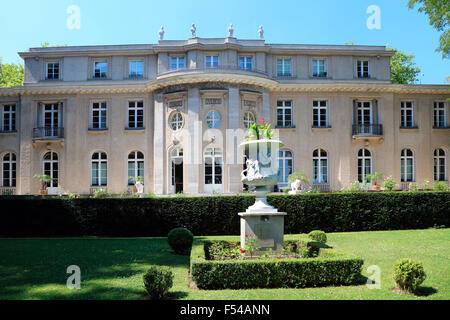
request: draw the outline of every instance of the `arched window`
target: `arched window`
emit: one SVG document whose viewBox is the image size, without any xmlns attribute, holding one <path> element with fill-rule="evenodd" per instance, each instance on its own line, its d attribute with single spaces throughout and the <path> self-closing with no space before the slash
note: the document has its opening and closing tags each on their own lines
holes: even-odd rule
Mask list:
<svg viewBox="0 0 450 320">
<path fill-rule="evenodd" d="M 2 186 L 5 187 L 16 187 L 16 155 L 13 153 L 6 153 L 2 158 Z"/>
<path fill-rule="evenodd" d="M 128 185 L 134 185 L 134 182 L 132 178 L 136 179 L 138 177 L 144 178 L 144 156 L 142 152 L 136 151 L 132 151 L 128 156 Z"/>
<path fill-rule="evenodd" d="M 43 171 L 44 175 L 46 175 L 50 176 L 50 183 L 46 186 L 52 188 L 57 188 L 58 186 L 58 156 L 56 152 L 50 151 L 45 154 L 43 158 Z"/>
<path fill-rule="evenodd" d="M 183 122 L 183 117 L 181 113 L 181 112 L 176 111 L 178 112 L 175 112 L 170 116 L 169 121 L 170 128 L 174 131 L 176 131 L 180 130 L 183 126 L 184 120 Z"/>
<path fill-rule="evenodd" d="M 404 182 L 408 182 L 415 181 L 414 159 L 414 155 L 412 151 L 409 149 L 403 149 L 401 152 L 401 181 Z"/>
<path fill-rule="evenodd" d="M 322 149 L 317 149 L 313 151 L 313 182 L 316 183 L 328 183 L 328 158 L 327 151 L 326 151 Z"/>
<path fill-rule="evenodd" d="M 287 184 L 289 175 L 292 174 L 293 164 L 293 159 L 292 152 L 288 150 L 280 150 L 278 153 L 278 175 L 280 178 L 280 184 Z"/>
<path fill-rule="evenodd" d="M 439 148 L 434 151 L 434 180 L 437 181 L 446 181 L 446 155 L 444 150 L 440 148 Z"/>
<path fill-rule="evenodd" d="M 212 129 L 216 129 L 220 127 L 221 123 L 221 119 L 220 115 L 217 111 L 213 110 L 212 110 L 210 111 L 209 111 L 206 117 L 206 121 L 208 128 Z"/>
<path fill-rule="evenodd" d="M 91 185 L 94 186 L 106 186 L 107 184 L 107 154 L 103 152 L 96 152 L 92 155 L 91 162 Z"/>
<path fill-rule="evenodd" d="M 205 177 L 205 192 L 213 192 L 217 191 L 222 192 L 222 168 L 223 164 L 222 151 L 220 148 L 211 147 L 206 149 L 204 154 L 205 166 L 204 165 L 205 171 L 204 173 Z"/>
<path fill-rule="evenodd" d="M 372 170 L 372 159 L 370 151 L 366 149 L 360 149 L 358 152 L 358 181 L 363 183 L 367 175 L 371 174 Z"/>
<path fill-rule="evenodd" d="M 249 111 L 248 111 L 244 113 L 244 126 L 246 129 L 250 128 L 250 125 L 254 123 L 255 123 L 255 117 L 253 113 Z"/>
</svg>

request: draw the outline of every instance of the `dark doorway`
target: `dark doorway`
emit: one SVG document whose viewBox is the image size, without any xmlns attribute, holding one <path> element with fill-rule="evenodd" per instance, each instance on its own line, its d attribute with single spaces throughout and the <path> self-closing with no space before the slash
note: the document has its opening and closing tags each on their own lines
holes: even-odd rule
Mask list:
<svg viewBox="0 0 450 320">
<path fill-rule="evenodd" d="M 172 168 L 173 180 L 172 180 L 174 188 L 175 193 L 179 193 L 183 192 L 183 162 L 179 163 L 177 162 L 179 161 L 172 161 Z"/>
</svg>

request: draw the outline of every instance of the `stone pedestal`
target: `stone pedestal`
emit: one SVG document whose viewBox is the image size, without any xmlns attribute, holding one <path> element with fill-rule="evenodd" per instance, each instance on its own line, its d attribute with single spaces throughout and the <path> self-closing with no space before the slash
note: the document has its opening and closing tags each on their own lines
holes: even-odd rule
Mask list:
<svg viewBox="0 0 450 320">
<path fill-rule="evenodd" d="M 284 225 L 284 220 L 285 212 L 278 212 L 276 209 L 271 212 L 269 210 L 258 212 L 248 211 L 239 213 L 240 218 L 241 238 L 241 247 L 244 248 L 248 239 L 246 236 L 250 237 L 254 237 L 258 240 L 255 245 L 260 248 L 260 252 L 266 251 L 270 249 L 273 251 L 281 251 L 283 247 Z"/>
</svg>

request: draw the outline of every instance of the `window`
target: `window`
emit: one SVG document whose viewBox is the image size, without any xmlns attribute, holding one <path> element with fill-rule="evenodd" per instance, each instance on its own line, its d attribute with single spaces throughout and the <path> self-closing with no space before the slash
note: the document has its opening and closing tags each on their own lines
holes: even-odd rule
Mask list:
<svg viewBox="0 0 450 320">
<path fill-rule="evenodd" d="M 94 71 L 93 78 L 96 79 L 106 79 L 107 77 L 107 62 L 94 62 Z"/>
<path fill-rule="evenodd" d="M 410 128 L 414 127 L 414 116 L 413 103 L 409 101 L 402 101 L 401 104 L 401 127 L 404 128 Z"/>
<path fill-rule="evenodd" d="M 328 158 L 327 153 L 325 150 L 321 149 L 317 149 L 313 151 L 313 182 L 316 183 L 328 183 Z"/>
<path fill-rule="evenodd" d="M 291 59 L 285 58 L 281 58 L 277 59 L 277 76 L 281 77 L 282 76 L 291 76 Z"/>
<path fill-rule="evenodd" d="M 107 127 L 107 111 L 106 102 L 94 102 L 92 105 L 92 119 L 91 128 L 94 129 L 106 129 Z"/>
<path fill-rule="evenodd" d="M 251 124 L 255 123 L 255 117 L 253 113 L 249 111 L 248 111 L 244 113 L 244 126 L 246 129 L 250 128 Z"/>
<path fill-rule="evenodd" d="M 358 181 L 360 182 L 364 182 L 367 176 L 371 174 L 372 168 L 372 159 L 370 151 L 366 149 L 360 149 L 358 152 Z"/>
<path fill-rule="evenodd" d="M 212 147 L 214 148 L 207 148 L 204 155 L 205 159 L 205 185 L 222 185 L 222 150 L 219 148 Z"/>
<path fill-rule="evenodd" d="M 13 153 L 6 153 L 2 158 L 2 186 L 5 187 L 16 187 L 16 155 Z"/>
<path fill-rule="evenodd" d="M 327 77 L 326 67 L 326 63 L 325 60 L 321 59 L 313 59 L 312 62 L 312 71 L 313 77 Z"/>
<path fill-rule="evenodd" d="M 143 128 L 143 101 L 129 101 L 128 112 L 128 128 L 132 128 L 136 129 L 139 128 Z"/>
<path fill-rule="evenodd" d="M 368 78 L 370 77 L 369 72 L 369 61 L 365 60 L 358 60 L 357 63 L 357 74 L 358 78 Z"/>
<path fill-rule="evenodd" d="M 242 56 L 240 57 L 239 58 L 239 68 L 243 70 L 252 70 L 252 57 L 248 56 Z"/>
<path fill-rule="evenodd" d="M 58 80 L 60 75 L 59 66 L 59 62 L 49 62 L 48 64 L 47 62 L 46 79 L 49 80 Z"/>
<path fill-rule="evenodd" d="M 213 110 L 212 110 L 210 111 L 209 111 L 206 117 L 206 121 L 208 128 L 212 129 L 216 129 L 220 127 L 221 123 L 221 119 L 220 115 L 217 111 Z"/>
<path fill-rule="evenodd" d="M 170 128 L 174 131 L 176 131 L 180 130 L 183 126 L 183 117 L 181 113 L 181 112 L 176 111 L 170 116 L 169 121 Z"/>
<path fill-rule="evenodd" d="M 277 126 L 280 127 L 292 127 L 292 101 L 277 101 Z"/>
<path fill-rule="evenodd" d="M 433 123 L 433 127 L 438 128 L 445 128 L 446 126 L 446 114 L 445 103 L 443 102 L 434 102 L 434 106 Z"/>
<path fill-rule="evenodd" d="M 314 100 L 313 103 L 313 127 L 327 127 L 328 125 L 328 112 L 327 101 L 325 100 Z"/>
<path fill-rule="evenodd" d="M 16 105 L 3 105 L 2 116 L 2 120 L 1 131 L 4 132 L 11 132 L 16 131 Z"/>
<path fill-rule="evenodd" d="M 171 57 L 171 61 L 170 68 L 171 70 L 184 69 L 185 67 L 185 58 L 181 56 L 177 57 Z"/>
<path fill-rule="evenodd" d="M 59 104 L 57 103 L 53 103 L 49 104 L 44 104 L 43 111 L 43 136 L 48 137 L 58 137 L 60 133 L 58 129 L 60 120 L 59 113 Z"/>
<path fill-rule="evenodd" d="M 144 62 L 142 61 L 130 61 L 129 64 L 129 77 L 132 78 L 143 78 L 144 76 Z"/>
<path fill-rule="evenodd" d="M 437 181 L 446 181 L 446 155 L 444 150 L 439 148 L 434 151 L 434 180 Z"/>
<path fill-rule="evenodd" d="M 289 175 L 292 174 L 293 166 L 293 159 L 292 152 L 287 150 L 280 150 L 278 153 L 278 175 L 280 179 L 279 185 L 280 184 L 287 184 Z"/>
<path fill-rule="evenodd" d="M 50 176 L 50 182 L 47 186 L 47 187 L 54 188 L 58 187 L 58 156 L 56 152 L 50 151 L 45 154 L 43 158 L 43 174 L 46 175 Z"/>
<path fill-rule="evenodd" d="M 140 177 L 143 179 L 144 175 L 144 157 L 143 153 L 138 151 L 133 151 L 135 152 L 131 152 L 128 156 L 128 185 L 134 185 L 134 183 L 133 179 L 137 179 L 135 178 Z"/>
<path fill-rule="evenodd" d="M 401 152 L 401 181 L 404 182 L 410 182 L 415 180 L 414 177 L 415 174 L 414 169 L 414 156 L 413 152 L 409 149 L 403 149 Z"/>
<path fill-rule="evenodd" d="M 205 57 L 205 67 L 208 68 L 217 68 L 219 63 L 219 57 L 216 55 L 210 55 Z"/>
<path fill-rule="evenodd" d="M 91 185 L 94 186 L 106 186 L 107 184 L 107 157 L 106 153 L 102 152 L 97 152 L 92 155 L 91 164 Z"/>
</svg>

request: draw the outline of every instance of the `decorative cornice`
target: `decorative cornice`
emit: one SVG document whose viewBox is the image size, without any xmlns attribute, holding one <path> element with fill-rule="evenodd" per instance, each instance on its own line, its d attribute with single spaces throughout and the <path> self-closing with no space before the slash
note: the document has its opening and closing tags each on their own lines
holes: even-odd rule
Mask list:
<svg viewBox="0 0 450 320">
<path fill-rule="evenodd" d="M 450 85 L 403 85 L 384 83 L 358 83 L 354 82 L 306 83 L 294 83 L 280 82 L 267 78 L 241 74 L 209 73 L 203 73 L 199 74 L 192 74 L 171 76 L 149 81 L 144 83 L 134 84 L 122 84 L 118 83 L 112 84 L 88 84 L 76 85 L 72 84 L 54 86 L 42 85 L 44 86 L 35 85 L 6 88 L 0 88 L 0 97 L 16 96 L 23 95 L 62 95 L 85 94 L 129 94 L 150 93 L 171 86 L 211 82 L 224 83 L 232 85 L 249 85 L 262 88 L 265 90 L 275 92 L 299 92 L 303 93 L 312 92 L 349 92 L 382 93 L 423 94 L 431 94 L 450 95 Z"/>
</svg>

